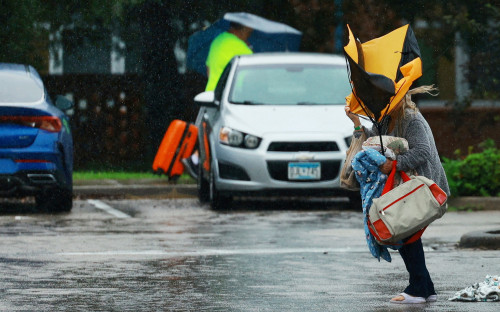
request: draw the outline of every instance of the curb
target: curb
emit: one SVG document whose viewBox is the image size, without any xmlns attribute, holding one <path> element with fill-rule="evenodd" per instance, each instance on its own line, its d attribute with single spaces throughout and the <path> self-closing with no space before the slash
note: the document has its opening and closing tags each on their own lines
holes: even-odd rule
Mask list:
<svg viewBox="0 0 500 312">
<path fill-rule="evenodd" d="M 146 184 L 132 184 L 110 183 L 111 184 L 74 185 L 74 195 L 87 197 L 92 196 L 97 196 L 101 197 L 110 196 L 135 196 L 143 197 L 152 196 L 159 196 L 177 193 L 183 197 L 188 196 L 197 197 L 197 188 L 196 184 Z M 462 210 L 500 210 L 500 197 L 459 197 L 455 198 L 449 198 L 448 203 L 449 207 L 453 207 Z"/>
<path fill-rule="evenodd" d="M 156 180 L 142 179 L 144 180 L 126 181 L 107 180 L 85 181 L 75 181 L 74 186 L 74 196 L 79 197 L 159 197 L 176 198 L 197 197 L 197 188 L 196 184 L 188 184 L 160 183 Z M 457 197 L 448 199 L 448 206 L 461 210 L 470 210 L 474 211 L 483 210 L 500 210 L 500 197 Z"/>
<path fill-rule="evenodd" d="M 448 206 L 451 207 L 458 208 L 461 210 L 469 210 L 467 209 L 476 210 L 500 210 L 500 197 L 458 197 L 454 198 L 450 198 L 448 201 Z"/>
<path fill-rule="evenodd" d="M 495 230 L 483 231 L 476 231 L 468 233 L 463 235 L 460 240 L 459 247 L 464 248 L 472 248 L 495 249 L 500 249 L 500 229 Z"/>
<path fill-rule="evenodd" d="M 74 186 L 73 192 L 74 196 L 82 198 L 95 198 L 110 197 L 129 198 L 133 197 L 178 198 L 186 198 L 197 197 L 197 186 L 189 184 L 175 185 L 161 185 L 156 184 L 152 185 L 138 185 L 140 184 L 124 185 L 80 185 Z"/>
</svg>

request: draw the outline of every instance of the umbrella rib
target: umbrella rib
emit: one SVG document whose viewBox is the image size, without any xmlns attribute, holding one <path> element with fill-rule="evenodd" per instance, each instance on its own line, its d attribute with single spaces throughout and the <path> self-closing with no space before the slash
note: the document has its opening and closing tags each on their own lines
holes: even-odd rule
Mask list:
<svg viewBox="0 0 500 312">
<path fill-rule="evenodd" d="M 401 90 L 405 83 L 406 83 L 406 78 L 405 80 L 398 90 L 393 97 L 393 99 L 396 97 Z M 384 118 L 388 113 L 389 107 L 390 109 L 390 104 L 393 104 L 391 103 L 390 102 L 386 109 L 384 113 L 384 117 L 383 115 Z"/>
<path fill-rule="evenodd" d="M 370 121 L 375 124 L 376 123 L 374 119 L 375 118 L 372 118 L 365 108 L 364 105 L 357 95 L 353 88 L 352 83 L 350 67 L 346 57 L 346 64 L 348 71 L 349 84 L 351 88 L 351 90 L 353 94 L 363 110 Z M 359 116 L 361 116 L 358 114 L 354 114 Z M 362 117 L 365 119 L 367 118 Z"/>
<path fill-rule="evenodd" d="M 359 114 L 355 113 L 351 113 L 359 117 L 359 118 L 363 118 L 361 119 L 372 121 L 369 117 Z"/>
<path fill-rule="evenodd" d="M 382 137 L 381 131 L 382 129 L 382 125 L 378 123 L 375 119 L 370 116 L 367 117 L 370 119 L 377 129 L 379 134 L 380 141 L 381 147 L 381 151 L 380 151 L 383 156 L 385 156 L 385 154 Z M 358 102 L 362 108 L 364 112 L 368 115 L 367 111 L 364 106 L 365 105 L 360 103 L 362 103 L 359 99 L 351 85 L 352 91 Z"/>
<path fill-rule="evenodd" d="M 374 117 L 372 118 L 368 113 L 364 106 L 366 106 L 360 100 L 357 95 L 352 85 L 351 73 L 347 58 L 346 59 L 346 65 L 348 69 L 349 80 L 349 84 L 351 88 L 353 94 L 357 100 L 359 104 L 367 116 L 377 129 L 378 130 L 381 147 L 381 153 L 384 157 L 385 155 L 383 143 L 381 131 L 382 126 L 376 121 L 375 121 Z"/>
</svg>

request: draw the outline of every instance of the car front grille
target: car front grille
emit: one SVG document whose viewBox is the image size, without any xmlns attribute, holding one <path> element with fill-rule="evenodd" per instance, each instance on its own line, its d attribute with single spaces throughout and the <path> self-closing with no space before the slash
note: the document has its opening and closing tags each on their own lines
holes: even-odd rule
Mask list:
<svg viewBox="0 0 500 312">
<path fill-rule="evenodd" d="M 294 182 L 316 182 L 319 180 L 303 180 L 299 181 L 295 180 L 288 180 L 288 165 L 289 161 L 267 161 L 267 165 L 269 173 L 272 179 L 283 181 Z M 321 177 L 319 181 L 333 180 L 338 176 L 340 168 L 341 162 L 340 160 L 335 160 L 331 161 L 319 161 L 321 164 Z"/>
<path fill-rule="evenodd" d="M 339 151 L 339 148 L 336 142 L 332 141 L 321 141 L 317 142 L 273 142 L 268 146 L 268 151 L 277 152 L 326 152 Z"/>
</svg>

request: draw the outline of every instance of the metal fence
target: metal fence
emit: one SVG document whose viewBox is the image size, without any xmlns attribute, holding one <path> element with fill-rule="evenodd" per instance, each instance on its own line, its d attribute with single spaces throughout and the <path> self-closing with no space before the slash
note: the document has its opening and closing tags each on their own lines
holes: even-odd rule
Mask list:
<svg viewBox="0 0 500 312">
<path fill-rule="evenodd" d="M 99 166 L 108 164 L 117 167 L 123 166 L 128 162 L 140 161 L 146 147 L 143 102 L 143 86 L 139 76 L 131 75 L 63 75 L 42 77 L 51 96 L 63 94 L 75 103 L 74 108 L 66 113 L 70 116 L 74 142 L 74 153 L 75 169 L 86 167 L 93 164 Z"/>
</svg>

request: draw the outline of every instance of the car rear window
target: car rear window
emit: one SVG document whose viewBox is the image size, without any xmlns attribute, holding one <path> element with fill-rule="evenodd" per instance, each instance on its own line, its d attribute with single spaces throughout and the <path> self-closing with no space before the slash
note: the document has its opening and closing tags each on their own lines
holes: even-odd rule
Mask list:
<svg viewBox="0 0 500 312">
<path fill-rule="evenodd" d="M 6 75 L 0 73 L 0 103 L 8 103 L 12 104 L 19 103 L 30 103 L 37 102 L 43 99 L 43 87 L 34 80 L 26 76 L 22 75 L 10 74 Z"/>
<path fill-rule="evenodd" d="M 230 102 L 237 104 L 283 105 L 341 105 L 345 104 L 345 97 L 351 93 L 346 67 L 344 66 L 308 64 L 279 64 L 281 65 L 253 66 L 241 66 L 236 72 L 229 98 Z"/>
</svg>

